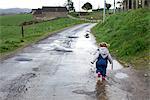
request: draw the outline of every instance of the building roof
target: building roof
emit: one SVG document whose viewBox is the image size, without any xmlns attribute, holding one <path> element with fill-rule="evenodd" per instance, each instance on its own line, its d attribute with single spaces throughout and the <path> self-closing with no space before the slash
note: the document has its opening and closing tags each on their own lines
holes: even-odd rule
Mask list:
<svg viewBox="0 0 150 100">
<path fill-rule="evenodd" d="M 39 9 L 32 9 L 32 14 L 42 14 L 42 12 L 68 12 L 66 7 L 51 7 L 46 6 L 42 7 L 42 9 L 38 8 Z"/>
<path fill-rule="evenodd" d="M 36 9 L 32 9 L 33 14 L 42 14 L 42 9 L 38 9 L 40 8 Z"/>
</svg>

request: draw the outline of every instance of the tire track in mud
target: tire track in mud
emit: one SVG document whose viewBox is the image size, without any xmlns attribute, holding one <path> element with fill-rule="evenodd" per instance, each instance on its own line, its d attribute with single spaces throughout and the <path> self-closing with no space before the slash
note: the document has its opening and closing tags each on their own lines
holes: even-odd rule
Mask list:
<svg viewBox="0 0 150 100">
<path fill-rule="evenodd" d="M 26 74 L 22 74 L 21 76 L 17 77 L 9 82 L 7 82 L 9 83 L 5 85 L 0 89 L 1 91 L 0 92 L 4 93 L 5 94 L 4 98 L 1 99 L 1 96 L 0 99 L 3 100 L 18 100 L 14 98 L 19 98 L 17 97 L 21 96 L 21 94 L 26 92 L 28 89 L 26 86 L 26 85 L 30 80 L 31 79 L 36 77 L 37 75 L 34 73 L 28 73 Z"/>
</svg>

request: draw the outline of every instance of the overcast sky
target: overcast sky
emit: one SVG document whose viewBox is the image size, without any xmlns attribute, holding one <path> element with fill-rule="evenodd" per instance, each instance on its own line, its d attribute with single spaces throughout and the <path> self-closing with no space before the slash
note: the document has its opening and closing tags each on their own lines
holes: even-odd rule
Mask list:
<svg viewBox="0 0 150 100">
<path fill-rule="evenodd" d="M 63 6 L 64 4 L 67 0 L 0 0 L 0 8 L 41 8 L 43 6 Z M 74 3 L 75 8 L 78 12 L 79 8 L 81 9 L 82 5 L 87 2 L 90 2 L 93 6 L 94 9 L 97 9 L 98 7 L 103 8 L 104 2 L 104 0 L 72 0 Z M 115 0 L 106 0 L 106 2 L 112 4 L 113 7 L 113 1 Z"/>
</svg>

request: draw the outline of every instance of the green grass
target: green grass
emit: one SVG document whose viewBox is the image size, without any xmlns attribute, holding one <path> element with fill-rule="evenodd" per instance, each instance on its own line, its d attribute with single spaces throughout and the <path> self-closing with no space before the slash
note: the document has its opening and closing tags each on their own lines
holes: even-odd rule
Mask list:
<svg viewBox="0 0 150 100">
<path fill-rule="evenodd" d="M 79 18 L 83 18 L 91 20 L 102 20 L 102 18 L 103 12 L 101 11 L 95 11 L 87 13 L 87 15 L 82 16 L 78 16 L 80 15 L 76 12 L 69 13 L 71 14 L 69 15 Z"/>
<path fill-rule="evenodd" d="M 33 18 L 32 14 L 19 14 L 15 15 L 11 15 L 5 16 L 0 16 L 0 25 L 3 26 L 12 26 L 19 25 L 24 22 L 26 21 L 30 21 L 34 19 Z"/>
<path fill-rule="evenodd" d="M 21 26 L 18 26 L 25 21 L 30 21 L 32 20 L 32 16 L 31 15 L 27 15 L 23 14 L 23 15 L 4 16 L 3 16 L 0 18 L 4 20 L 2 20 L 1 19 L 0 30 L 0 52 L 1 56 L 2 56 L 10 52 L 14 51 L 18 48 L 22 47 L 26 45 L 36 41 L 42 38 L 43 37 L 47 36 L 52 33 L 52 32 L 57 31 L 66 27 L 67 27 L 78 24 L 83 23 L 83 21 L 80 21 L 67 18 L 60 18 L 53 20 L 45 22 L 43 22 L 35 24 L 24 26 L 24 33 L 25 37 L 22 38 L 21 33 Z M 7 19 L 6 23 L 5 23 L 4 19 Z"/>
<path fill-rule="evenodd" d="M 150 51 L 150 10 L 145 8 L 145 9 L 132 10 L 127 12 L 121 13 L 107 17 L 107 21 L 106 19 L 105 23 L 100 23 L 95 26 L 92 30 L 92 31 L 96 37 L 97 42 L 107 41 L 110 45 L 110 51 L 118 58 L 122 61 L 124 61 L 132 64 L 135 68 L 140 69 L 144 68 L 148 68 L 149 58 L 150 54 L 149 49 Z"/>
<path fill-rule="evenodd" d="M 102 20 L 103 11 L 102 13 L 102 11 L 100 12 L 97 11 L 89 13 L 89 15 L 85 16 L 83 16 L 83 18 L 96 20 Z"/>
</svg>

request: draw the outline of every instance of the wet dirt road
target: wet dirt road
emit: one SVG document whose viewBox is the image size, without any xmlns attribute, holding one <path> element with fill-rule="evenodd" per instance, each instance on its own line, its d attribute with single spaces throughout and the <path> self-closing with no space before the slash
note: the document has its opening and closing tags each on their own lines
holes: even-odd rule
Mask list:
<svg viewBox="0 0 150 100">
<path fill-rule="evenodd" d="M 126 69 L 122 70 L 122 66 L 114 59 L 114 70 L 111 74 L 108 69 L 108 76 L 107 81 L 102 83 L 98 81 L 96 84 L 95 71 L 95 66 L 90 64 L 90 62 L 94 56 L 93 53 L 97 48 L 94 37 L 90 33 L 90 38 L 85 38 L 84 34 L 89 33 L 89 30 L 96 24 L 91 24 L 87 23 L 87 24 L 78 25 L 60 32 L 37 43 L 25 48 L 21 51 L 12 57 L 3 61 L 1 61 L 0 66 L 0 100 L 148 100 L 148 90 L 142 91 L 145 85 L 141 85 L 142 88 L 137 89 L 138 85 L 135 86 L 129 78 L 129 74 L 133 74 Z M 137 92 L 134 91 L 138 91 L 139 94 L 143 94 L 143 96 L 135 96 Z M 139 80 L 135 81 L 138 82 Z M 142 99 L 138 98 L 141 97 Z"/>
</svg>

